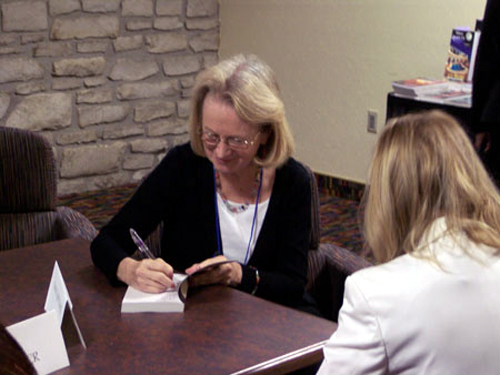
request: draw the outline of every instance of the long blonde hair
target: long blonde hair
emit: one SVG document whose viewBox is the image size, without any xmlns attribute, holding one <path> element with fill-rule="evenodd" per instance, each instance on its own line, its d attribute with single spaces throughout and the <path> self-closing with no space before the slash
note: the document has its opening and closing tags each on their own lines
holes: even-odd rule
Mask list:
<svg viewBox="0 0 500 375">
<path fill-rule="evenodd" d="M 254 160 L 256 164 L 265 167 L 277 167 L 283 164 L 293 153 L 294 145 L 292 134 L 285 116 L 284 104 L 280 96 L 279 88 L 273 71 L 267 64 L 254 55 L 245 55 L 239 54 L 223 61 L 203 71 L 197 76 L 191 100 L 191 114 L 189 124 L 189 129 L 191 145 L 195 153 L 201 156 L 205 156 L 204 150 L 199 131 L 201 127 L 203 102 L 208 93 L 215 94 L 231 105 L 240 119 L 259 128 L 259 130 L 269 132 L 267 143 L 261 147 Z"/>
<path fill-rule="evenodd" d="M 390 120 L 381 135 L 376 145 L 369 176 L 369 182 L 363 198 L 364 216 L 363 229 L 367 245 L 372 251 L 377 261 L 386 262 L 402 254 L 418 252 L 419 244 L 435 220 L 443 216 L 450 232 L 464 232 L 472 242 L 500 249 L 500 194 L 484 168 L 465 132 L 454 118 L 440 111 L 433 110 L 404 116 Z"/>
</svg>

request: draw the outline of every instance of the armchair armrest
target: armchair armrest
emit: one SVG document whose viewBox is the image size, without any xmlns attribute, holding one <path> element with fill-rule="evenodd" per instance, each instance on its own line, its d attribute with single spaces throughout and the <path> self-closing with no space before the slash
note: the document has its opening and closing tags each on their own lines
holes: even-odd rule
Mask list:
<svg viewBox="0 0 500 375">
<path fill-rule="evenodd" d="M 345 278 L 357 270 L 373 265 L 358 255 L 348 250 L 330 243 L 322 243 L 318 249 L 309 251 L 309 275 L 307 289 L 310 294 L 314 297 L 322 314 L 330 320 L 337 321 L 338 317 L 338 313 L 343 302 Z"/>
<path fill-rule="evenodd" d="M 97 234 L 97 232 L 93 224 L 81 213 L 69 207 L 61 206 L 56 209 L 58 215 L 56 223 L 56 226 L 59 238 L 83 238 L 87 240 L 92 241 Z"/>
</svg>

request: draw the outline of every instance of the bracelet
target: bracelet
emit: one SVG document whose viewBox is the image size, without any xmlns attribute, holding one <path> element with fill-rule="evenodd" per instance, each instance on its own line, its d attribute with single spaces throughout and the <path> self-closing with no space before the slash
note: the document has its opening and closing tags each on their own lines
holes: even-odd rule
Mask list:
<svg viewBox="0 0 500 375">
<path fill-rule="evenodd" d="M 255 286 L 251 293 L 252 295 L 256 295 L 255 294 L 258 288 L 260 280 L 260 277 L 258 269 L 251 267 L 255 272 Z"/>
</svg>

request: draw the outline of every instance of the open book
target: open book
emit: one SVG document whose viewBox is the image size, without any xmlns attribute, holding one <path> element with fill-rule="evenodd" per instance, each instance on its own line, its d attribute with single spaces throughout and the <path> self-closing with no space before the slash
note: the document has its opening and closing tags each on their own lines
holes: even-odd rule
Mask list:
<svg viewBox="0 0 500 375">
<path fill-rule="evenodd" d="M 187 297 L 189 284 L 189 279 L 202 273 L 207 272 L 223 264 L 232 262 L 227 260 L 208 265 L 189 275 L 182 273 L 175 272 L 173 278 L 175 287 L 161 293 L 148 293 L 140 291 L 130 286 L 128 287 L 126 292 L 122 301 L 121 310 L 122 313 L 153 312 L 183 312 L 185 302 Z"/>
</svg>

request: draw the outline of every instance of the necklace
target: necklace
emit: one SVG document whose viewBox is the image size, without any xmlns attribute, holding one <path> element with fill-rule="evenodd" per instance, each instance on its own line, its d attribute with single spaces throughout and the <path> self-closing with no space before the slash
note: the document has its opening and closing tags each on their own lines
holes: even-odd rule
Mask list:
<svg viewBox="0 0 500 375">
<path fill-rule="evenodd" d="M 254 215 L 253 216 L 251 229 L 250 236 L 246 252 L 244 263 L 246 265 L 248 261 L 248 258 L 253 236 L 256 219 L 258 211 L 258 206 L 259 200 L 262 184 L 262 179 L 263 171 L 261 167 L 257 177 L 258 185 L 256 195 Z M 214 170 L 213 174 L 214 186 L 214 200 L 215 206 L 216 226 L 217 248 L 217 253 L 214 255 L 223 255 L 221 240 L 220 235 L 220 223 L 218 210 L 217 197 L 217 177 L 218 173 Z M 220 185 L 220 178 L 219 180 L 219 187 Z M 249 204 L 247 204 L 248 209 Z"/>
<path fill-rule="evenodd" d="M 249 200 L 248 200 L 243 203 L 237 203 L 237 204 L 230 202 L 222 191 L 221 185 L 220 176 L 219 172 L 215 170 L 215 184 L 217 193 L 220 195 L 224 204 L 230 212 L 236 213 L 240 213 L 246 211 L 250 204 L 250 202 L 254 200 L 258 192 L 261 187 L 262 179 L 262 167 L 256 173 L 255 179 L 253 183 L 253 187 L 251 195 Z"/>
</svg>

